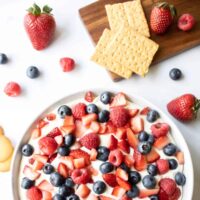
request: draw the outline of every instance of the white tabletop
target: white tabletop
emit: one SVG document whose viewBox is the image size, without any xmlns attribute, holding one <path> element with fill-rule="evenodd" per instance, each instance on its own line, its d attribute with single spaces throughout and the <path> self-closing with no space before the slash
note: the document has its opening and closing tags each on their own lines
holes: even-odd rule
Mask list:
<svg viewBox="0 0 200 200">
<path fill-rule="evenodd" d="M 0 123 L 4 128 L 6 133 L 15 146 L 28 126 L 37 115 L 48 105 L 62 97 L 79 90 L 90 88 L 104 88 L 108 90 L 113 87 L 121 91 L 125 89 L 142 96 L 158 106 L 169 115 L 166 110 L 166 105 L 169 100 L 177 96 L 188 92 L 200 97 L 199 81 L 200 68 L 199 64 L 200 54 L 200 46 L 199 46 L 152 67 L 147 77 L 143 78 L 133 76 L 130 80 L 126 80 L 116 83 L 112 82 L 109 76 L 105 70 L 91 62 L 89 59 L 94 49 L 92 42 L 79 17 L 78 9 L 94 1 L 92 0 L 78 0 L 70 1 L 62 0 L 58 1 L 52 0 L 36 0 L 35 2 L 42 5 L 47 3 L 54 8 L 53 13 L 56 19 L 57 25 L 57 35 L 55 40 L 51 46 L 45 50 L 40 52 L 34 51 L 28 40 L 23 27 L 23 18 L 25 11 L 34 1 L 29 0 L 0 0 L 0 52 L 6 53 L 11 61 L 8 64 L 0 66 Z M 189 146 L 194 164 L 195 176 L 195 188 L 193 200 L 198 200 L 200 195 L 199 184 L 200 186 L 200 167 L 199 163 L 200 157 L 200 124 L 199 117 L 196 121 L 187 124 L 183 124 L 173 119 L 181 131 Z M 11 194 L 10 177 L 9 173 L 0 174 L 1 200 L 9 200 L 13 199 Z M 3 92 L 4 86 L 8 81 L 16 81 L 22 86 L 23 92 L 21 96 L 16 98 L 7 97 Z M 76 69 L 70 73 L 63 73 L 59 65 L 59 59 L 65 56 L 69 56 L 74 58 L 77 63 Z M 31 65 L 37 65 L 41 71 L 41 75 L 38 79 L 32 80 L 26 77 L 26 68 Z M 174 67 L 180 67 L 185 77 L 181 80 L 176 82 L 171 80 L 168 75 L 169 70 Z"/>
</svg>

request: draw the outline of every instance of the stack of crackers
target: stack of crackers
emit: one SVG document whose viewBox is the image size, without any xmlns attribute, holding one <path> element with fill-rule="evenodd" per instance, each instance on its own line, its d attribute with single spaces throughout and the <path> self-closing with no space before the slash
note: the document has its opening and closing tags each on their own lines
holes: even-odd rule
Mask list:
<svg viewBox="0 0 200 200">
<path fill-rule="evenodd" d="M 141 4 L 141 0 L 135 0 L 123 3 L 119 3 L 111 5 L 106 5 L 105 7 L 107 15 L 111 30 L 107 29 L 104 30 L 102 35 L 98 42 L 95 52 L 91 59 L 98 64 L 115 73 L 124 78 L 130 78 L 133 72 L 143 77 L 148 73 L 151 62 L 158 49 L 158 44 L 148 38 L 150 35 L 148 26 L 143 9 Z"/>
</svg>

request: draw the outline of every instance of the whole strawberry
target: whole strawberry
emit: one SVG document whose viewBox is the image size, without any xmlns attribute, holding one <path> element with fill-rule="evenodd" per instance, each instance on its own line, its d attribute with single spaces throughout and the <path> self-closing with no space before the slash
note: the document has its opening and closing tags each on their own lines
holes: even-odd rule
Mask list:
<svg viewBox="0 0 200 200">
<path fill-rule="evenodd" d="M 36 50 L 41 50 L 45 48 L 49 45 L 52 40 L 54 36 L 56 25 L 54 18 L 51 14 L 52 9 L 46 5 L 47 6 L 44 6 L 42 10 L 41 10 L 39 6 L 35 4 L 33 4 L 33 6 L 28 9 L 28 13 L 24 18 L 24 26 L 29 38 L 30 39 L 33 46 Z"/>
<path fill-rule="evenodd" d="M 189 121 L 195 119 L 197 115 L 197 113 L 200 108 L 200 100 L 197 99 L 194 95 L 190 94 L 185 94 L 173 100 L 167 104 L 167 108 L 170 114 L 176 118 L 177 119 L 181 121 Z"/>
<path fill-rule="evenodd" d="M 150 15 L 150 26 L 153 32 L 157 34 L 161 34 L 165 33 L 172 23 L 174 18 L 176 15 L 176 10 L 174 6 L 169 4 L 165 2 L 161 2 L 161 3 L 156 4 L 153 8 Z"/>
</svg>

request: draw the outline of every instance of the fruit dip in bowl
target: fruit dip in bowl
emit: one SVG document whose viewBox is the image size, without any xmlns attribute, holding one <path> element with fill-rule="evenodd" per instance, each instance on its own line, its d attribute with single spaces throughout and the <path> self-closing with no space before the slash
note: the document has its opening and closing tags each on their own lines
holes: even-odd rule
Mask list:
<svg viewBox="0 0 200 200">
<path fill-rule="evenodd" d="M 23 200 L 58 199 L 76 200 L 80 199 L 103 200 L 117 200 L 146 199 L 155 200 L 159 199 L 174 200 L 184 200 L 192 199 L 193 185 L 193 170 L 190 155 L 186 144 L 178 129 L 160 110 L 143 99 L 134 95 L 133 97 L 121 92 L 112 92 L 97 91 L 93 92 L 83 92 L 72 95 L 61 100 L 46 110 L 31 126 L 23 138 L 15 155 L 15 160 L 13 164 L 13 176 L 17 173 L 19 177 L 13 177 L 14 198 Z M 187 193 L 185 188 L 188 188 Z"/>
</svg>

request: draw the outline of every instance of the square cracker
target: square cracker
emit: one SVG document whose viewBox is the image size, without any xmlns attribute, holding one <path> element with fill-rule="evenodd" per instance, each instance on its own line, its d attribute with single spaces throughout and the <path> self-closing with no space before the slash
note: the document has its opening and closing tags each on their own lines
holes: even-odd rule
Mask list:
<svg viewBox="0 0 200 200">
<path fill-rule="evenodd" d="M 149 67 L 152 61 L 154 56 L 158 49 L 159 45 L 153 41 L 133 31 L 133 29 L 129 27 L 122 27 L 115 35 L 112 39 L 110 43 L 107 45 L 105 53 L 109 56 L 113 55 L 112 56 L 113 59 L 120 64 L 126 67 L 127 67 L 137 74 L 143 76 L 148 73 Z"/>
<path fill-rule="evenodd" d="M 141 0 L 133 0 L 135 1 L 130 1 L 123 3 L 118 3 L 110 5 L 111 4 L 106 5 L 105 7 L 107 15 L 111 30 L 113 31 L 117 31 L 123 26 L 129 26 L 133 28 L 133 30 L 147 37 L 151 36 L 150 35 L 148 26 L 146 18 L 141 4 Z"/>
<path fill-rule="evenodd" d="M 102 66 L 111 71 L 115 73 L 124 78 L 130 78 L 132 74 L 132 71 L 128 68 L 123 65 L 123 64 L 121 65 L 115 61 L 115 59 L 111 56 L 113 55 L 109 56 L 106 53 L 105 55 L 105 50 L 108 44 L 113 36 L 112 32 L 110 31 L 111 30 L 105 29 L 96 47 L 96 48 L 95 52 L 91 58 L 91 60 Z"/>
</svg>

